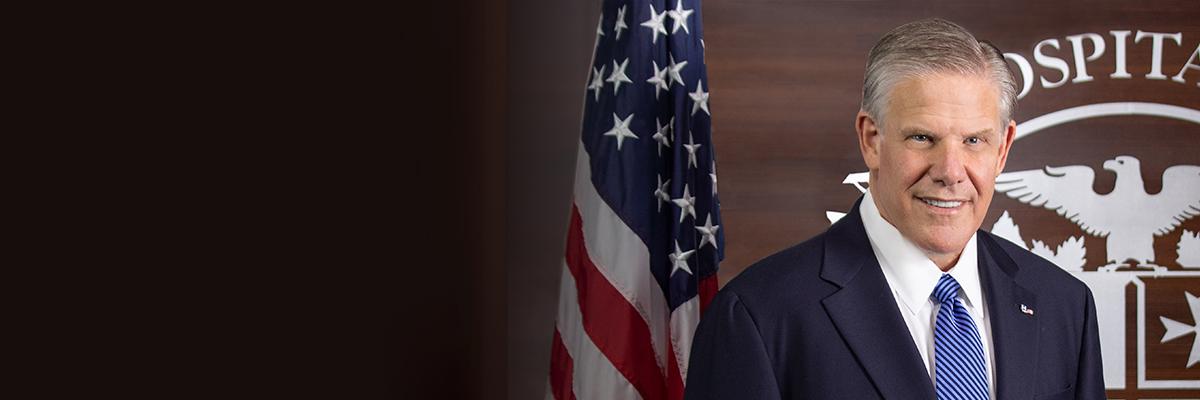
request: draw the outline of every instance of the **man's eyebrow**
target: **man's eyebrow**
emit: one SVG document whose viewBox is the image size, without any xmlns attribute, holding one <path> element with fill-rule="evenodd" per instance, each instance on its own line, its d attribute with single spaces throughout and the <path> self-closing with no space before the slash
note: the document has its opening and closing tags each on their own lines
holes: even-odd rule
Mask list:
<svg viewBox="0 0 1200 400">
<path fill-rule="evenodd" d="M 995 130 L 991 128 L 987 128 L 973 133 L 968 134 L 967 136 L 983 136 L 987 135 L 992 134 Z"/>
<path fill-rule="evenodd" d="M 908 127 L 910 128 L 905 128 L 901 129 L 901 134 L 905 136 L 916 135 L 929 135 L 931 136 L 935 134 L 927 129 L 912 127 Z"/>
</svg>

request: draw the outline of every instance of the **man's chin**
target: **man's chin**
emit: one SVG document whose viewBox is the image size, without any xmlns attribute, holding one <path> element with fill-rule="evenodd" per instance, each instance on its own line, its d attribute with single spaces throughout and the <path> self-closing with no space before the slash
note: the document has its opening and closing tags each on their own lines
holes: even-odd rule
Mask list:
<svg viewBox="0 0 1200 400">
<path fill-rule="evenodd" d="M 932 258 L 936 256 L 939 257 L 956 256 L 962 252 L 970 238 L 968 235 L 965 239 L 951 241 L 943 240 L 938 240 L 938 236 L 935 235 L 924 240 L 914 242 L 920 249 Z M 945 239 L 945 236 L 940 237 Z"/>
</svg>

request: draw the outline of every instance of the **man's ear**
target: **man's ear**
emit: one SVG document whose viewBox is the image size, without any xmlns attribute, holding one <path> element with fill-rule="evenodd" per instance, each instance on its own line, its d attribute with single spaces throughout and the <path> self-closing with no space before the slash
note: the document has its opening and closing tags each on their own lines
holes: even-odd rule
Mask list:
<svg viewBox="0 0 1200 400">
<path fill-rule="evenodd" d="M 863 110 L 860 110 L 857 115 L 855 126 L 863 159 L 869 171 L 874 171 L 878 169 L 879 163 L 879 152 L 880 140 L 882 132 L 875 119 Z"/>
<path fill-rule="evenodd" d="M 1015 138 L 1016 130 L 1016 126 L 1015 121 L 1010 120 L 1002 132 L 1001 145 L 996 172 L 997 177 L 1003 172 L 1011 146 Z"/>
</svg>

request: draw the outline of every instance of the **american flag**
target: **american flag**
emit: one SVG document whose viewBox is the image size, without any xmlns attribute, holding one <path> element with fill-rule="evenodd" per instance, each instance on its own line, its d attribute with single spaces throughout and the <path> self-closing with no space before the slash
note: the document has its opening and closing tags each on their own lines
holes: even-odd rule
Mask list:
<svg viewBox="0 0 1200 400">
<path fill-rule="evenodd" d="M 602 7 L 592 65 L 586 87 L 581 139 L 577 159 L 574 193 L 561 286 L 547 397 L 555 399 L 682 399 L 692 338 L 701 314 L 717 290 L 716 272 L 725 248 L 718 207 L 716 166 L 711 138 L 711 119 L 699 0 L 605 0 Z"/>
</svg>

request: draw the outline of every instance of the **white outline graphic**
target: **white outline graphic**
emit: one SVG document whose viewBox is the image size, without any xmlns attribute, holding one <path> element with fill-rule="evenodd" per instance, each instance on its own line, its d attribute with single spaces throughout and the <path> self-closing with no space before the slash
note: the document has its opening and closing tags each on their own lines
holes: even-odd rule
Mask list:
<svg viewBox="0 0 1200 400">
<path fill-rule="evenodd" d="M 1182 120 L 1200 124 L 1200 110 L 1177 106 L 1157 103 L 1137 102 L 1114 102 L 1112 103 L 1102 103 L 1080 106 L 1057 111 L 1028 120 L 1018 125 L 1015 140 L 1053 126 L 1084 119 L 1108 116 L 1119 116 L 1138 115 L 1155 116 Z"/>
<path fill-rule="evenodd" d="M 1146 380 L 1146 373 L 1146 312 L 1146 302 L 1145 283 L 1140 279 L 1132 279 L 1137 288 L 1137 338 L 1138 342 L 1137 351 L 1138 362 L 1137 373 L 1138 388 L 1151 389 L 1200 389 L 1200 380 Z M 1172 271 L 1168 276 L 1175 277 L 1200 277 L 1200 273 L 1189 271 Z M 1138 278 L 1146 275 L 1138 273 Z"/>
</svg>

